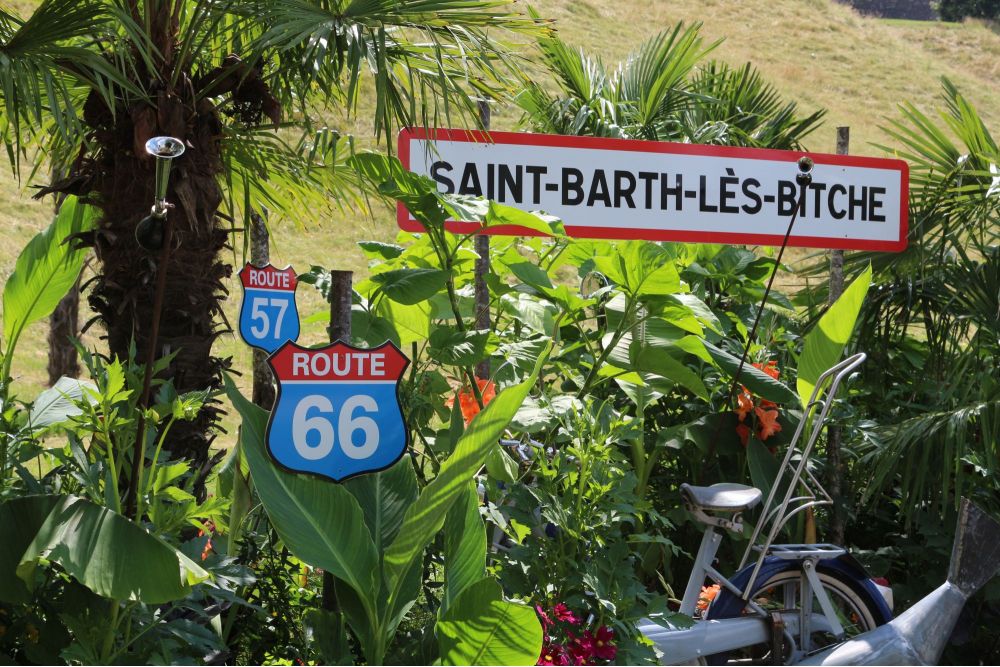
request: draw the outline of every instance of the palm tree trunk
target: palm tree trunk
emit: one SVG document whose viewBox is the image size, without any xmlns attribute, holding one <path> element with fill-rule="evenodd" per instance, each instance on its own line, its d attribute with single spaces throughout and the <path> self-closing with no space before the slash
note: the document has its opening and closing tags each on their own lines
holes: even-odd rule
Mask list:
<svg viewBox="0 0 1000 667">
<path fill-rule="evenodd" d="M 78 319 L 80 288 L 80 282 L 79 277 L 76 283 L 58 304 L 50 317 L 50 324 L 48 336 L 49 357 L 47 366 L 49 386 L 54 385 L 62 376 L 77 377 L 80 371 L 77 349 L 70 340 L 78 336 Z"/>
<path fill-rule="evenodd" d="M 48 337 L 49 356 L 47 366 L 49 386 L 53 386 L 62 376 L 77 377 L 80 371 L 78 353 L 71 339 L 77 337 L 79 333 L 78 319 L 79 315 L 80 277 L 78 277 L 76 283 L 60 301 L 51 315 Z M 57 195 L 53 209 L 54 215 L 58 215 L 64 197 Z M 58 180 L 61 176 L 59 169 L 53 169 L 53 180 Z"/>
<path fill-rule="evenodd" d="M 175 355 L 167 368 L 156 377 L 171 380 L 177 392 L 218 388 L 227 362 L 212 355 L 213 341 L 229 328 L 220 325 L 226 280 L 233 270 L 220 259 L 220 252 L 227 246 L 228 232 L 222 228 L 215 214 L 222 200 L 217 178 L 222 169 L 219 150 L 220 126 L 215 108 L 203 102 L 196 111 L 174 94 L 160 93 L 156 109 L 145 106 L 130 109 L 113 120 L 93 108 L 88 120 L 101 147 L 91 171 L 96 181 L 97 202 L 103 213 L 94 241 L 99 271 L 88 301 L 105 326 L 110 354 L 125 359 L 131 350 L 144 351 L 148 346 L 153 314 L 154 287 L 158 270 L 168 271 L 156 351 L 158 358 Z M 173 163 L 167 200 L 176 206 L 169 214 L 173 228 L 171 252 L 166 267 L 157 266 L 160 254 L 142 249 L 135 238 L 135 225 L 151 211 L 155 165 L 142 149 L 147 139 L 157 135 L 170 135 L 185 141 L 188 150 Z M 209 449 L 220 412 L 218 400 L 207 404 L 193 421 L 175 423 L 164 446 L 174 457 L 188 459 L 204 477 L 210 464 Z"/>
</svg>

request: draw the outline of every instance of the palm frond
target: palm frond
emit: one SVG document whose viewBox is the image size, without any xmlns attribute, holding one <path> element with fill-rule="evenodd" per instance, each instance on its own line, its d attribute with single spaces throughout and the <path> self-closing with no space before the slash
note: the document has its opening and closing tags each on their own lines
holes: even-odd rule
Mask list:
<svg viewBox="0 0 1000 667">
<path fill-rule="evenodd" d="M 3 100 L 3 140 L 13 163 L 30 138 L 39 138 L 39 130 L 51 118 L 54 129 L 63 141 L 72 142 L 80 132 L 77 103 L 81 98 L 77 89 L 81 87 L 95 92 L 110 103 L 118 89 L 136 90 L 134 86 L 101 52 L 101 38 L 110 33 L 112 17 L 104 3 L 93 0 L 44 0 L 30 17 L 23 20 L 6 10 L 0 9 L 0 94 Z"/>
<path fill-rule="evenodd" d="M 631 123 L 634 127 L 632 134 L 637 137 L 651 139 L 658 138 L 656 129 L 665 119 L 688 105 L 689 100 L 683 93 L 688 86 L 687 80 L 693 69 L 706 55 L 720 44 L 721 39 L 705 47 L 699 33 L 702 24 L 696 23 L 686 28 L 679 22 L 672 31 L 660 33 L 646 42 L 619 68 L 617 77 L 622 99 L 629 100 L 632 113 Z"/>
<path fill-rule="evenodd" d="M 358 0 L 350 2 L 329 2 L 322 0 L 258 0 L 241 2 L 234 12 L 251 18 L 261 27 L 259 35 L 247 47 L 250 62 L 268 64 L 272 71 L 283 73 L 272 80 L 271 89 L 286 106 L 320 95 L 344 100 L 349 109 L 355 110 L 363 81 L 371 74 L 375 89 L 375 135 L 390 135 L 395 127 L 406 125 L 437 125 L 475 122 L 478 98 L 504 98 L 512 95 L 523 77 L 516 61 L 491 30 L 500 29 L 540 35 L 547 31 L 547 22 L 507 11 L 508 3 L 491 0 Z"/>
<path fill-rule="evenodd" d="M 904 517 L 909 521 L 920 509 L 933 507 L 944 513 L 949 502 L 957 506 L 964 489 L 969 486 L 991 485 L 993 494 L 1000 492 L 1000 484 L 989 474 L 983 476 L 982 472 L 995 471 L 1000 460 L 1000 399 L 995 396 L 990 400 L 968 403 L 951 409 L 916 415 L 884 430 L 882 441 L 871 444 L 869 450 L 862 455 L 859 469 L 871 471 L 864 497 L 868 501 L 893 486 L 899 494 Z M 966 463 L 971 458 L 982 462 L 982 469 L 978 472 Z"/>
<path fill-rule="evenodd" d="M 324 212 L 337 208 L 363 211 L 366 207 L 360 179 L 346 163 L 354 151 L 351 139 L 327 128 L 301 133 L 295 142 L 287 142 L 285 136 L 290 128 L 234 128 L 227 129 L 223 157 L 228 195 L 227 213 L 234 218 L 249 216 L 251 207 L 265 207 L 302 224 L 295 211 L 308 211 L 308 219 L 315 219 Z"/>
<path fill-rule="evenodd" d="M 673 29 L 654 36 L 608 74 L 602 62 L 554 37 L 538 40 L 543 60 L 560 87 L 561 94 L 553 97 L 538 85 L 528 87 L 517 100 L 529 123 L 541 131 L 569 134 L 780 148 L 799 148 L 804 137 L 817 127 L 825 114 L 822 110 L 801 118 L 796 104 L 782 101 L 776 90 L 765 82 L 750 65 L 734 70 L 720 63 L 701 63 L 720 42 L 706 45 L 700 35 L 700 23 L 687 26 L 679 22 Z"/>
</svg>

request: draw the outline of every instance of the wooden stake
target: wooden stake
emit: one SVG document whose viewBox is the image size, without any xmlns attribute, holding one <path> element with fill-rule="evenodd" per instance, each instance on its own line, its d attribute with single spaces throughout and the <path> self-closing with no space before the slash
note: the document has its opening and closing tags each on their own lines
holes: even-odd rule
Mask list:
<svg viewBox="0 0 1000 667">
<path fill-rule="evenodd" d="M 274 402 L 276 393 L 272 372 L 266 362 L 267 352 L 254 348 L 252 352 L 253 356 L 252 375 L 253 379 L 252 396 L 252 402 L 265 410 L 270 410 Z M 266 210 L 261 214 L 254 210 L 250 211 L 250 261 L 254 266 L 263 267 L 269 263 L 269 235 L 266 225 Z"/>
<path fill-rule="evenodd" d="M 841 445 L 842 435 L 840 426 L 832 425 L 827 428 L 827 474 L 829 490 L 833 503 L 831 510 L 830 542 L 840 546 L 844 541 L 844 526 L 842 489 L 843 469 L 841 454 Z M 832 304 L 842 295 L 844 288 L 844 250 L 832 250 L 830 260 L 829 294 L 828 303 Z M 849 152 L 850 127 L 837 127 L 836 153 L 846 156 Z"/>
<path fill-rule="evenodd" d="M 352 284 L 353 276 L 352 271 L 331 271 L 331 282 L 328 294 L 330 309 L 330 317 L 329 338 L 331 343 L 341 341 L 347 344 L 351 343 Z M 338 611 L 339 605 L 336 597 L 334 576 L 325 570 L 323 575 L 322 608 L 328 611 Z"/>
<path fill-rule="evenodd" d="M 486 277 L 490 269 L 490 248 L 489 237 L 483 233 L 475 237 L 475 250 L 479 256 L 475 263 L 474 269 L 475 307 L 475 325 L 477 330 L 489 330 L 491 326 L 490 317 L 490 294 L 486 281 Z M 486 100 L 478 100 L 478 106 L 481 125 L 484 130 L 490 130 L 490 109 Z M 484 359 L 476 366 L 476 374 L 479 379 L 489 379 L 491 370 L 489 359 Z"/>
</svg>

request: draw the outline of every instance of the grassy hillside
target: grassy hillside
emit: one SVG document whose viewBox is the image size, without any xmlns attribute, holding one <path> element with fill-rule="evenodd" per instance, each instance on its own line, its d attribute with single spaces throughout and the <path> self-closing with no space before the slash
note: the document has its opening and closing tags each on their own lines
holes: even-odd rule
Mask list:
<svg viewBox="0 0 1000 667">
<path fill-rule="evenodd" d="M 833 151 L 835 126 L 848 124 L 852 130 L 852 152 L 877 155 L 880 151 L 869 144 L 886 142 L 879 128 L 886 117 L 895 117 L 895 105 L 908 100 L 927 110 L 936 107 L 940 76 L 947 76 L 958 84 L 993 127 L 997 126 L 1000 92 L 995 83 L 1000 65 L 1000 36 L 982 23 L 952 24 L 887 21 L 862 17 L 849 8 L 829 0 L 747 0 L 737 3 L 720 0 L 627 0 L 601 3 L 594 0 L 538 0 L 536 7 L 543 15 L 555 18 L 563 39 L 611 62 L 619 60 L 645 38 L 680 21 L 701 21 L 707 41 L 726 38 L 713 55 L 736 65 L 751 60 L 787 97 L 798 101 L 806 112 L 821 106 L 830 110 L 826 125 L 813 135 L 808 147 L 818 151 Z M 373 218 L 339 213 L 303 213 L 276 223 L 272 261 L 276 264 L 292 263 L 301 270 L 312 264 L 363 272 L 364 258 L 353 250 L 353 242 L 368 238 L 390 240 L 395 232 L 392 217 L 383 212 Z M 19 250 L 32 234 L 48 223 L 51 204 L 31 201 L 27 184 L 11 175 L 0 180 L 0 281 L 10 273 Z M 45 325 L 40 324 L 24 338 L 14 369 L 22 397 L 29 398 L 44 385 L 46 360 Z M 248 370 L 251 356 L 247 348 L 230 336 L 219 343 L 218 353 L 233 356 L 236 369 Z M 495 127 L 515 128 L 519 115 L 512 109 L 497 110 Z M 299 304 L 305 316 L 324 307 L 305 287 Z M 342 125 L 361 135 L 371 131 L 363 109 L 359 117 Z M 306 325 L 303 332 L 303 343 L 320 342 L 324 336 L 321 325 Z M 10 4 L 23 11 L 36 3 L 20 0 Z M 235 298 L 228 309 L 231 322 L 235 322 Z M 230 291 L 238 297 L 240 291 L 234 280 Z"/>
</svg>

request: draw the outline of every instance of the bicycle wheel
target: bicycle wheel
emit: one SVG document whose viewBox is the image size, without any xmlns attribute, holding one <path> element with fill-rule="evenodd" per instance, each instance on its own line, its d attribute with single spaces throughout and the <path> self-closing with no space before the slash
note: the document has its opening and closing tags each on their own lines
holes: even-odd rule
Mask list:
<svg viewBox="0 0 1000 667">
<path fill-rule="evenodd" d="M 825 567 L 821 565 L 817 570 L 818 577 L 833 606 L 847 639 L 871 630 L 889 620 L 884 600 L 877 599 L 851 575 L 835 567 Z M 800 593 L 801 574 L 797 564 L 785 562 L 780 570 L 766 573 L 750 598 L 767 611 L 780 611 L 786 627 L 786 635 L 783 644 L 783 664 L 800 658 L 805 654 L 799 645 Z M 817 600 L 813 596 L 809 653 L 843 641 L 836 638 Z M 710 656 L 709 664 L 719 664 L 750 659 L 755 662 L 770 661 L 771 646 L 763 644 L 734 652 Z M 738 597 L 720 595 L 707 610 L 705 617 L 711 619 L 729 618 L 739 616 L 749 611 Z"/>
</svg>

